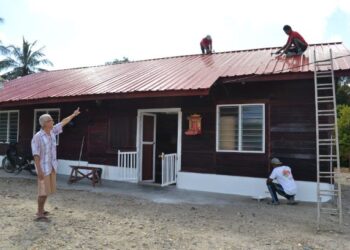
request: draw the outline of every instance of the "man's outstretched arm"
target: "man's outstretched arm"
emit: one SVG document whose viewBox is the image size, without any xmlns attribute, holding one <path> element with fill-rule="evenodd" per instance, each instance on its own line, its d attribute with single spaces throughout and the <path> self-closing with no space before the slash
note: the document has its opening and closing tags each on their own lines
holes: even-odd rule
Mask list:
<svg viewBox="0 0 350 250">
<path fill-rule="evenodd" d="M 80 114 L 80 108 L 78 107 L 71 115 L 65 118 L 61 121 L 62 127 L 63 127 L 67 124 L 74 118 Z"/>
</svg>

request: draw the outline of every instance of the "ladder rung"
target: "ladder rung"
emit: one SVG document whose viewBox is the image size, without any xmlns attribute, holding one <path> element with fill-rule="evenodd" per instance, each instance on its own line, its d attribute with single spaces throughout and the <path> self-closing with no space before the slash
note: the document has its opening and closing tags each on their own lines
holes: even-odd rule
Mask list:
<svg viewBox="0 0 350 250">
<path fill-rule="evenodd" d="M 332 98 L 333 100 L 334 96 L 323 96 L 319 97 L 316 97 L 321 100 L 322 99 L 328 99 Z"/>
<path fill-rule="evenodd" d="M 317 78 L 330 78 L 333 76 L 331 75 L 316 75 Z"/>
<path fill-rule="evenodd" d="M 325 110 L 318 110 L 318 113 L 333 112 L 334 112 L 334 109 L 329 109 Z"/>
<path fill-rule="evenodd" d="M 316 74 L 319 75 L 323 75 L 328 74 L 328 75 L 332 73 L 333 72 L 329 70 L 327 71 L 316 71 Z"/>
<path fill-rule="evenodd" d="M 333 88 L 331 87 L 324 87 L 320 88 L 317 88 L 317 90 L 333 90 Z"/>
<path fill-rule="evenodd" d="M 329 208 L 325 209 L 326 208 L 320 208 L 321 211 L 319 211 L 323 214 L 333 214 L 338 215 L 339 213 L 338 209 L 336 208 L 332 208 L 334 209 Z"/>
<path fill-rule="evenodd" d="M 335 142 L 335 139 L 319 139 L 319 141 L 326 141 L 324 142 L 328 141 L 331 141 Z"/>
<path fill-rule="evenodd" d="M 336 208 L 327 208 L 321 207 L 320 209 L 324 211 L 336 211 L 336 212 L 340 209 Z"/>
<path fill-rule="evenodd" d="M 337 193 L 340 191 L 338 190 L 319 190 L 319 192 L 324 192 Z"/>
<path fill-rule="evenodd" d="M 321 84 L 317 84 L 317 86 L 333 86 L 333 84 L 331 83 L 319 83 Z"/>
<path fill-rule="evenodd" d="M 337 144 L 333 143 L 319 143 L 319 146 L 334 146 Z"/>
<path fill-rule="evenodd" d="M 326 102 L 331 103 L 335 102 L 333 101 L 335 100 L 321 100 L 317 102 L 320 103 L 328 103 Z"/>
<path fill-rule="evenodd" d="M 328 172 L 323 171 L 319 172 L 319 174 L 336 174 L 336 172 Z"/>
<path fill-rule="evenodd" d="M 319 155 L 319 157 L 337 157 L 337 155 Z"/>
<path fill-rule="evenodd" d="M 330 66 L 333 64 L 329 63 L 321 63 L 315 62 L 315 65 L 318 66 Z M 317 71 L 316 70 L 316 72 L 317 72 Z M 320 71 L 319 70 L 319 72 L 320 72 Z"/>
<path fill-rule="evenodd" d="M 335 114 L 318 114 L 318 116 L 335 116 Z"/>
<path fill-rule="evenodd" d="M 324 214 L 337 215 L 338 217 L 339 213 L 338 211 L 331 212 L 329 211 L 330 212 L 324 211 L 320 211 L 321 214 Z"/>
<path fill-rule="evenodd" d="M 326 194 L 328 193 L 319 193 L 318 196 L 321 197 L 327 197 L 338 198 L 339 194 L 337 193 L 332 194 L 330 193 Z"/>
</svg>

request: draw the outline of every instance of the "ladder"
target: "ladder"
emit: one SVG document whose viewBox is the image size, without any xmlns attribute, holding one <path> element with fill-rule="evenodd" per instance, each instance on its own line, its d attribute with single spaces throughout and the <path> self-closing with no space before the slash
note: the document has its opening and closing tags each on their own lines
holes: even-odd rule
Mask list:
<svg viewBox="0 0 350 250">
<path fill-rule="evenodd" d="M 337 121 L 336 98 L 332 50 L 330 48 L 329 53 L 329 58 L 325 59 L 317 59 L 316 50 L 314 50 L 314 77 L 315 97 L 316 119 L 316 144 L 317 148 L 316 152 L 317 162 L 317 230 L 320 230 L 321 217 L 325 216 L 325 214 L 337 216 L 341 228 L 342 223 L 341 184 L 335 181 L 340 172 L 339 151 Z"/>
</svg>

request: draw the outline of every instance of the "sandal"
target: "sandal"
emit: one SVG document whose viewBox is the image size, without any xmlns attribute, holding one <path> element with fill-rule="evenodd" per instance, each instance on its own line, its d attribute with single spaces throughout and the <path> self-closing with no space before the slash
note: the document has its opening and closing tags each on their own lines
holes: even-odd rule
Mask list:
<svg viewBox="0 0 350 250">
<path fill-rule="evenodd" d="M 45 216 L 39 216 L 33 220 L 36 222 L 50 222 L 50 220 Z"/>
<path fill-rule="evenodd" d="M 43 215 L 46 216 L 48 216 L 50 213 L 51 212 L 45 211 L 44 211 Z M 38 213 L 35 214 L 38 216 Z"/>
</svg>

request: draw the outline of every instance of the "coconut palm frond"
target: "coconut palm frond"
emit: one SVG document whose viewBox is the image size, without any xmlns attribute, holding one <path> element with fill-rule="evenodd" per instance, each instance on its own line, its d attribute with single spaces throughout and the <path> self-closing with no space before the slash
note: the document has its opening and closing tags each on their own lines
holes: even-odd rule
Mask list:
<svg viewBox="0 0 350 250">
<path fill-rule="evenodd" d="M 13 45 L 7 47 L 9 51 L 9 59 L 11 59 L 11 65 L 4 62 L 4 66 L 8 68 L 12 68 L 12 70 L 4 74 L 4 78 L 9 79 L 14 79 L 20 76 L 23 76 L 42 71 L 46 71 L 47 70 L 38 66 L 43 65 L 53 66 L 53 63 L 45 57 L 43 50 L 46 47 L 42 47 L 39 49 L 35 50 L 34 46 L 37 44 L 37 40 L 32 43 L 28 42 L 23 36 L 22 43 L 22 47 L 17 47 Z M 0 65 L 1 67 L 1 62 Z"/>
</svg>

